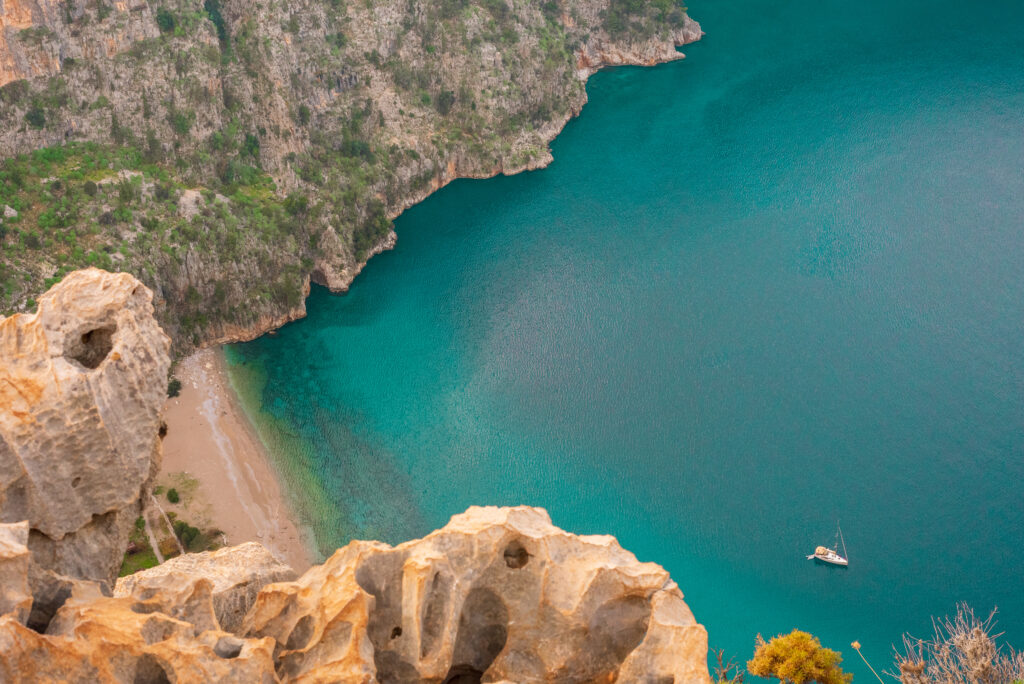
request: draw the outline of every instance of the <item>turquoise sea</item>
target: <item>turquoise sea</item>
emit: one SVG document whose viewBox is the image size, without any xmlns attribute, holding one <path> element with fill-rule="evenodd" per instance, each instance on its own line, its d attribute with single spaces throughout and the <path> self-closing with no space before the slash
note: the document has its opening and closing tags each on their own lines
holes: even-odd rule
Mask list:
<svg viewBox="0 0 1024 684">
<path fill-rule="evenodd" d="M 577 533 L 614 533 L 626 548 L 669 569 L 715 646 L 746 659 L 756 637 L 804 628 L 841 651 L 860 682 L 870 676 L 848 644 L 858 638 L 876 665 L 887 666 L 902 632 L 927 635 L 932 619 L 965 600 L 983 614 L 996 605 L 1007 640 L 1024 649 L 1024 4 L 1018 0 L 858 0 L 695 0 L 689 9 L 708 34 L 678 64 L 604 71 L 589 83 L 590 102 L 553 145 L 555 162 L 546 170 L 513 177 L 456 182 L 397 219 L 398 248 L 373 259 L 345 297 L 314 289 L 307 318 L 254 342 L 229 348 L 234 380 L 322 550 L 367 536 L 395 542 L 423 535 L 472 504 L 528 504 L 547 507 L 557 525 Z M 840 519 L 852 562 L 846 571 L 806 561 L 815 544 L 831 542 Z"/>
</svg>

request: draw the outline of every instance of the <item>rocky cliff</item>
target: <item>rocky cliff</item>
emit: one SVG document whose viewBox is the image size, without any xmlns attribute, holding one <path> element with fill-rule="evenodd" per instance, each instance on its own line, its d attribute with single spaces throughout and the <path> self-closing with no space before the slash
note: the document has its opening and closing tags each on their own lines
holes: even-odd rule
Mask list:
<svg viewBox="0 0 1024 684">
<path fill-rule="evenodd" d="M 609 536 L 576 536 L 555 527 L 543 509 L 473 507 L 427 537 L 393 547 L 377 542 L 354 541 L 299 577 L 256 542 L 178 558 L 112 582 L 127 539 L 123 521 L 134 519 L 159 457 L 160 414 L 168 364 L 168 340 L 155 324 L 149 290 L 129 276 L 92 269 L 71 274 L 39 301 L 39 313 L 0 320 L 0 681 L 65 682 L 594 682 L 665 682 L 707 684 L 707 636 L 684 602 L 680 589 L 661 566 L 640 562 Z"/>
<path fill-rule="evenodd" d="M 114 2 L 91 0 L 0 0 L 0 157 L 10 157 L 0 168 L 0 232 L 5 308 L 26 310 L 46 284 L 85 264 L 134 273 L 155 292 L 158 317 L 180 351 L 221 340 L 248 338 L 301 314 L 310 279 L 343 291 L 370 256 L 395 244 L 390 218 L 457 177 L 482 177 L 540 167 L 552 159 L 546 145 L 586 102 L 585 79 L 602 65 L 652 64 L 682 57 L 675 48 L 702 35 L 676 0 L 550 0 L 534 3 L 499 0 L 411 0 L 255 2 L 248 0 L 185 0 Z"/>
<path fill-rule="evenodd" d="M 120 579 L 112 597 L 90 587 L 76 587 L 41 633 L 25 627 L 16 608 L 0 619 L 0 680 L 46 682 L 186 682 L 190 681 L 285 682 L 665 682 L 707 684 L 707 636 L 684 602 L 682 592 L 659 565 L 640 562 L 608 536 L 575 536 L 555 527 L 541 508 L 471 508 L 429 536 L 393 547 L 375 542 L 353 542 L 296 580 L 288 581 L 291 573 L 256 543 L 172 559 L 162 566 Z M 0 548 L 0 574 L 19 578 L 12 568 L 24 568 L 25 547 L 12 543 Z"/>
<path fill-rule="evenodd" d="M 141 494 L 159 466 L 159 431 L 169 363 L 169 340 L 154 320 L 151 292 L 132 276 L 91 269 L 71 274 L 40 299 L 38 314 L 21 314 L 0 320 L 0 522 L 28 522 L 26 543 L 32 553 L 31 576 L 34 591 L 59 594 L 67 590 L 66 578 L 84 578 L 112 583 L 131 528 L 139 514 Z"/>
</svg>

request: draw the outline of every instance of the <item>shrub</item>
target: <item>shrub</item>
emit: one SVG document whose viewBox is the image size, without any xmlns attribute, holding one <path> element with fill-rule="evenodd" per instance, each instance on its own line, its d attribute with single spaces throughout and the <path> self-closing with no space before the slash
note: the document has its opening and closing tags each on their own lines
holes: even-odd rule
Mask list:
<svg viewBox="0 0 1024 684">
<path fill-rule="evenodd" d="M 259 157 L 260 145 L 259 138 L 255 135 L 248 133 L 245 136 L 244 142 L 242 148 L 242 154 L 257 158 Z"/>
<path fill-rule="evenodd" d="M 38 235 L 32 232 L 27 232 L 23 234 L 23 241 L 26 247 L 33 249 L 39 249 L 42 245 L 41 241 Z"/>
<path fill-rule="evenodd" d="M 760 677 L 771 677 L 794 684 L 807 684 L 814 682 L 821 684 L 850 684 L 853 675 L 844 673 L 839 666 L 842 660 L 840 653 L 827 648 L 822 647 L 818 639 L 805 632 L 794 630 L 790 634 L 775 637 L 767 642 L 758 634 L 754 656 L 747 664 L 747 668 L 751 674 Z"/>
<path fill-rule="evenodd" d="M 226 23 L 221 11 L 220 0 L 204 0 L 203 6 L 210 20 L 215 26 L 219 41 L 223 50 L 228 47 L 229 39 Z"/>
<path fill-rule="evenodd" d="M 156 20 L 158 27 L 162 33 L 170 33 L 174 31 L 176 23 L 174 16 L 165 8 L 159 8 L 156 15 Z"/>
<path fill-rule="evenodd" d="M 175 488 L 170 488 L 167 492 L 167 498 L 170 503 L 175 504 L 179 503 L 180 499 L 179 494 Z"/>
<path fill-rule="evenodd" d="M 934 638 L 924 641 L 904 634 L 905 653 L 896 655 L 896 672 L 890 674 L 904 684 L 945 684 L 951 682 L 1024 682 L 1024 653 L 1008 649 L 1002 652 L 995 642 L 996 635 L 992 635 L 995 611 L 985 621 L 981 621 L 966 604 L 958 604 L 956 616 L 936 621 Z"/>
<path fill-rule="evenodd" d="M 27 80 L 23 79 L 19 79 L 0 87 L 0 102 L 8 104 L 17 104 L 29 94 L 29 85 Z"/>
<path fill-rule="evenodd" d="M 309 107 L 303 104 L 299 107 L 298 111 L 298 115 L 299 123 L 304 126 L 310 122 L 311 116 L 311 111 Z"/>
<path fill-rule="evenodd" d="M 309 202 L 307 197 L 295 192 L 291 192 L 284 201 L 284 208 L 290 215 L 295 216 L 304 215 L 308 209 Z"/>
<path fill-rule="evenodd" d="M 180 380 L 176 378 L 171 378 L 168 384 L 167 394 L 169 398 L 171 398 L 179 396 L 182 386 L 182 384 Z"/>
<path fill-rule="evenodd" d="M 45 127 L 46 123 L 46 119 L 45 114 L 41 108 L 36 106 L 29 109 L 25 116 L 25 121 L 32 127 L 36 129 L 41 129 Z"/>
<path fill-rule="evenodd" d="M 436 102 L 436 107 L 439 113 L 446 116 L 450 111 L 455 102 L 455 96 L 452 91 L 444 90 L 438 96 Z"/>
<path fill-rule="evenodd" d="M 175 534 L 186 549 L 189 549 L 200 533 L 199 529 L 190 525 L 184 521 L 179 520 L 174 522 L 173 526 Z"/>
<path fill-rule="evenodd" d="M 196 116 L 194 112 L 190 110 L 182 110 L 172 109 L 168 114 L 168 120 L 175 132 L 181 136 L 187 136 L 195 122 Z"/>
<path fill-rule="evenodd" d="M 724 649 L 709 649 L 715 655 L 717 663 L 714 667 L 713 677 L 712 681 L 718 684 L 743 684 L 744 680 L 744 672 L 741 666 L 732 659 L 725 661 Z"/>
<path fill-rule="evenodd" d="M 87 180 L 84 184 L 83 189 L 86 195 L 93 197 L 97 194 L 98 188 L 97 184 L 91 180 Z"/>
</svg>

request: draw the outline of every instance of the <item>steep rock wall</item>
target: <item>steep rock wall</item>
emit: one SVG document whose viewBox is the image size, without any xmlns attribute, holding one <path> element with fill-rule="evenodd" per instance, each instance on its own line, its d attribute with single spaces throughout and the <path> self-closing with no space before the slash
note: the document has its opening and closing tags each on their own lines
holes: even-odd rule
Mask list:
<svg viewBox="0 0 1024 684">
<path fill-rule="evenodd" d="M 0 0 L 0 65 L 0 158 L 78 140 L 120 146 L 97 164 L 76 159 L 27 182 L 33 189 L 60 181 L 63 188 L 37 196 L 0 172 L 0 199 L 30 208 L 24 217 L 0 230 L 0 241 L 20 241 L 27 249 L 13 253 L 8 292 L 0 305 L 20 310 L 60 268 L 111 259 L 104 267 L 134 273 L 155 292 L 158 318 L 174 341 L 176 353 L 222 341 L 249 339 L 304 314 L 302 296 L 311 281 L 343 292 L 371 256 L 396 244 L 390 219 L 458 177 L 481 178 L 543 167 L 553 159 L 547 145 L 586 102 L 585 79 L 603 65 L 650 65 L 683 57 L 675 47 L 701 38 L 701 29 L 679 6 L 656 0 L 568 0 L 534 3 L 499 0 L 381 0 L 353 3 L 306 0 L 284 3 L 214 0 L 98 2 L 79 0 Z M 145 175 L 137 197 L 115 197 L 112 185 L 89 197 L 78 191 L 85 177 L 106 181 L 121 164 Z M 205 202 L 197 215 L 182 216 L 166 211 L 176 198 L 154 200 L 154 188 L 175 195 L 209 190 L 229 200 Z M 279 210 L 289 193 L 309 202 L 253 218 L 251 202 L 276 196 Z M 170 181 L 152 178 L 145 165 L 161 165 Z M 79 250 L 59 239 L 74 229 Z M 51 238 L 63 258 L 42 247 Z M 254 181 L 253 168 L 270 175 Z"/>
<path fill-rule="evenodd" d="M 160 465 L 159 430 L 169 367 L 169 340 L 153 319 L 152 293 L 133 276 L 91 269 L 72 273 L 40 299 L 36 315 L 18 314 L 0 321 L 0 522 L 29 521 L 29 544 L 36 565 L 61 575 L 113 583 L 131 526 L 139 514 L 141 493 Z"/>
</svg>

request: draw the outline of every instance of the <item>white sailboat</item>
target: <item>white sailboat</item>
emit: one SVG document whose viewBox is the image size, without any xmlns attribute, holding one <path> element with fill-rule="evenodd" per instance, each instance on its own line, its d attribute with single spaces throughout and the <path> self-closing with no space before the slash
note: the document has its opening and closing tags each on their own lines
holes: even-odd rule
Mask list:
<svg viewBox="0 0 1024 684">
<path fill-rule="evenodd" d="M 848 555 L 845 545 L 845 541 L 842 536 L 841 529 L 837 522 L 837 531 L 835 548 L 830 548 L 823 546 L 818 546 L 813 554 L 807 556 L 807 559 L 815 559 L 827 563 L 844 567 L 848 566 Z M 842 556 L 838 551 L 840 542 L 842 542 Z"/>
</svg>

